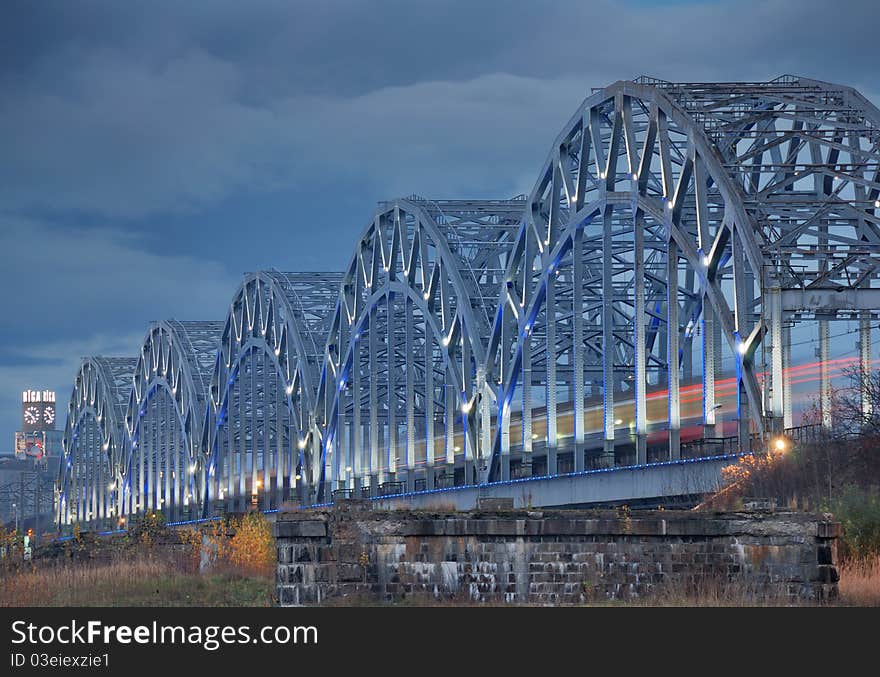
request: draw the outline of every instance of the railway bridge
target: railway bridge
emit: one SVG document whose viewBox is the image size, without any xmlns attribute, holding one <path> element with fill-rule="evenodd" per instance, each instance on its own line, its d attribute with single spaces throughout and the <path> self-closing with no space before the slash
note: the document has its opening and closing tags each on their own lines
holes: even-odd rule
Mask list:
<svg viewBox="0 0 880 677">
<path fill-rule="evenodd" d="M 796 425 L 805 399 L 815 394 L 820 426 L 833 426 L 832 378 L 855 374 L 866 418 L 873 415 L 866 386 L 880 302 L 880 111 L 851 87 L 789 75 L 766 82 L 676 83 L 643 77 L 593 90 L 557 135 L 529 194 L 505 200 L 391 199 L 367 216 L 344 267 L 336 272 L 262 271 L 246 274 L 223 319 L 155 322 L 129 357 L 84 358 L 70 399 L 57 501 L 58 523 L 112 523 L 125 514 L 160 508 L 173 520 L 256 506 L 271 511 L 287 501 L 312 506 L 354 495 L 394 505 L 469 504 L 481 497 L 512 497 L 521 505 L 585 504 L 695 496 L 717 487 L 721 467 L 740 454 L 758 451 Z"/>
</svg>

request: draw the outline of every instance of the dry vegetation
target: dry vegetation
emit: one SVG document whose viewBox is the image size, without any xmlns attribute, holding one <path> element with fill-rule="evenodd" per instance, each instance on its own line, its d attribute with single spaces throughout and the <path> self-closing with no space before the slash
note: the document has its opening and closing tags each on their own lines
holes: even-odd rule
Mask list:
<svg viewBox="0 0 880 677">
<path fill-rule="evenodd" d="M 262 514 L 254 513 L 224 522 L 216 522 L 201 530 L 170 530 L 165 528 L 160 514 L 150 513 L 132 527 L 124 537 L 98 541 L 76 531 L 74 539 L 38 551 L 32 562 L 22 562 L 12 546 L 0 569 L 0 606 L 269 606 L 274 598 L 274 543 L 269 524 Z M 14 537 L 5 536 L 10 546 L 14 544 Z"/>
<path fill-rule="evenodd" d="M 832 396 L 832 429 L 827 429 L 818 424 L 823 420 L 816 404 L 806 415 L 805 423 L 809 426 L 800 430 L 800 439 L 791 440 L 780 450 L 744 458 L 722 471 L 729 485 L 704 505 L 714 509 L 741 509 L 750 498 L 771 499 L 781 508 L 832 513 L 842 526 L 842 536 L 838 541 L 839 605 L 880 606 L 880 372 L 870 373 L 864 385 L 871 407 L 863 410 L 861 402 L 862 377 L 858 371 L 851 371 L 849 386 L 836 390 Z"/>
<path fill-rule="evenodd" d="M 840 577 L 839 588 L 839 604 L 847 606 L 880 606 L 880 555 L 872 558 L 850 559 L 839 566 Z"/>
</svg>

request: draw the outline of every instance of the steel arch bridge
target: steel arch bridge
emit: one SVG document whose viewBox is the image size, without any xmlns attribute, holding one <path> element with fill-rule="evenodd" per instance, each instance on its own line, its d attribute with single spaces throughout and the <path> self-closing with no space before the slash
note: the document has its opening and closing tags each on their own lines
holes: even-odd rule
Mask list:
<svg viewBox="0 0 880 677">
<path fill-rule="evenodd" d="M 871 367 L 871 323 L 880 312 L 880 111 L 850 87 L 785 75 L 769 82 L 674 83 L 643 77 L 594 90 L 557 135 L 530 195 L 508 200 L 429 200 L 417 196 L 381 203 L 363 230 L 343 273 L 253 273 L 244 277 L 221 331 L 197 348 L 168 334 L 178 364 L 189 363 L 188 430 L 143 452 L 135 419 L 152 392 L 144 354 L 128 375 L 129 418 L 116 438 L 105 433 L 73 438 L 81 410 L 71 404 L 61 483 L 62 523 L 108 514 L 87 507 L 102 494 L 103 469 L 83 469 L 103 458 L 116 486 L 149 488 L 140 500 L 103 499 L 127 511 L 173 505 L 190 500 L 202 510 L 278 507 L 285 499 L 307 504 L 355 495 L 420 505 L 434 492 L 501 495 L 514 483 L 528 482 L 548 502 L 576 502 L 706 491 L 728 453 L 745 453 L 793 426 L 794 334 L 815 336 L 822 425 L 832 426 L 830 323 L 854 319 L 860 327 L 857 364 L 864 374 Z M 684 480 L 682 468 L 704 455 L 697 486 Z M 623 465 L 612 490 L 598 480 Z M 103 457 L 92 438 L 119 446 Z M 166 408 L 180 430 L 184 406 Z M 149 355 L 156 371 L 169 360 Z M 873 415 L 866 395 L 863 414 Z"/>
<path fill-rule="evenodd" d="M 465 482 L 474 483 L 473 470 L 490 435 L 491 415 L 489 404 L 496 396 L 484 379 L 484 348 L 491 322 L 491 305 L 522 215 L 523 201 L 436 201 L 415 197 L 382 204 L 360 237 L 343 280 L 327 341 L 320 387 L 318 421 L 326 432 L 321 451 L 325 498 L 327 489 L 358 493 L 394 482 L 410 491 L 453 481 L 457 459 Z"/>
<path fill-rule="evenodd" d="M 302 500 L 301 486 L 312 484 L 323 432 L 315 422 L 316 391 L 328 321 L 339 291 L 341 276 L 337 273 L 304 273 L 270 271 L 248 274 L 233 299 L 217 350 L 210 388 L 204 442 L 208 457 L 208 498 L 236 511 L 260 496 L 265 507 L 276 507 L 293 492 Z"/>
<path fill-rule="evenodd" d="M 144 509 L 163 510 L 175 519 L 192 513 L 190 506 L 201 506 L 204 498 L 204 458 L 201 449 L 208 388 L 215 361 L 217 347 L 223 325 L 219 322 L 186 322 L 169 320 L 151 325 L 143 343 L 133 375 L 125 420 L 130 445 L 124 468 L 123 500 L 128 512 Z"/>
<path fill-rule="evenodd" d="M 878 111 L 850 89 L 786 76 L 767 83 L 675 84 L 646 78 L 615 84 L 590 96 L 558 136 L 529 199 L 524 226 L 511 257 L 488 350 L 487 375 L 505 384 L 488 473 L 509 477 L 511 459 L 511 411 L 519 400 L 522 463 L 529 466 L 537 440 L 545 446 L 548 471 L 553 474 L 559 438 L 571 435 L 574 470 L 584 468 L 582 448 L 590 432 L 584 414 L 585 386 L 601 397 L 601 465 L 613 464 L 621 419 L 615 416 L 615 400 L 628 400 L 636 463 L 646 462 L 648 429 L 646 393 L 650 385 L 664 384 L 668 397 L 668 458 L 680 457 L 681 378 L 701 366 L 704 427 L 714 436 L 715 387 L 721 344 L 728 346 L 736 368 L 739 447 L 748 449 L 752 417 L 759 432 L 791 426 L 791 402 L 783 376 L 789 335 L 784 324 L 809 313 L 819 319 L 820 344 L 827 363 L 827 318 L 876 310 L 877 261 Z M 536 399 L 544 409 L 544 425 L 535 435 L 532 418 Z M 772 367 L 762 384 L 756 354 L 760 347 Z M 821 405 L 829 410 L 826 378 Z M 868 332 L 863 332 L 863 352 L 869 351 Z"/>
<path fill-rule="evenodd" d="M 125 408 L 130 391 L 131 377 L 136 362 L 134 358 L 92 357 L 83 359 L 74 382 L 62 444 L 63 455 L 59 485 L 58 515 L 61 523 L 110 521 L 119 514 L 119 499 L 123 478 L 122 468 L 129 449 L 127 431 L 124 422 Z"/>
</svg>

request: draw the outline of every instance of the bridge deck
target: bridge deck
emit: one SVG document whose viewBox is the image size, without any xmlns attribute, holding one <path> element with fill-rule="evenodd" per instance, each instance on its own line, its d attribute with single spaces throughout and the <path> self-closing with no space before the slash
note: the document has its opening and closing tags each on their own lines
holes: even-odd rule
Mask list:
<svg viewBox="0 0 880 677">
<path fill-rule="evenodd" d="M 377 506 L 388 509 L 415 508 L 470 510 L 476 507 L 479 498 L 513 498 L 515 508 L 540 507 L 581 506 L 622 502 L 634 503 L 656 499 L 662 502 L 671 498 L 692 496 L 716 491 L 721 487 L 721 469 L 736 462 L 742 455 L 733 454 L 711 457 L 592 470 L 553 476 L 531 477 L 471 486 L 462 486 L 374 497 Z"/>
</svg>

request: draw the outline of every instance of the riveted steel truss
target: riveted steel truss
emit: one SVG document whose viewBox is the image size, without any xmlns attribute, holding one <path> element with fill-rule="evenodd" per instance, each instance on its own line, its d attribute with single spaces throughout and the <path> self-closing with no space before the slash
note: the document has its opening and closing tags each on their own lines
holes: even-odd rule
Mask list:
<svg viewBox="0 0 880 677">
<path fill-rule="evenodd" d="M 526 219 L 510 261 L 488 350 L 486 374 L 503 385 L 491 461 L 483 477 L 510 477 L 512 462 L 528 475 L 535 446 L 542 447 L 542 472 L 556 473 L 559 448 L 574 456 L 565 465 L 579 471 L 589 462 L 607 466 L 615 462 L 615 450 L 631 445 L 634 460 L 645 462 L 650 421 L 646 394 L 650 385 L 665 384 L 667 407 L 658 424 L 668 431 L 668 451 L 660 456 L 675 459 L 680 455 L 681 378 L 692 378 L 695 363 L 701 363 L 704 430 L 714 435 L 720 333 L 730 351 L 737 373 L 739 445 L 748 448 L 752 434 L 781 429 L 790 416 L 783 371 L 787 323 L 808 313 L 806 297 L 817 314 L 866 313 L 877 309 L 876 298 L 863 292 L 876 285 L 878 143 L 877 110 L 848 88 L 787 76 L 767 83 L 675 84 L 645 78 L 615 84 L 591 95 L 559 135 L 530 198 Z M 763 379 L 755 359 L 761 345 L 773 366 Z M 584 411 L 591 394 L 600 400 L 601 421 Z M 826 302 L 819 290 L 835 290 L 836 301 Z M 597 458 L 587 459 L 586 448 L 601 449 Z M 839 290 L 854 292 L 841 303 Z M 869 350 L 863 335 L 863 361 Z"/>
<path fill-rule="evenodd" d="M 200 515 L 204 492 L 205 461 L 201 446 L 207 405 L 206 398 L 216 359 L 216 353 L 223 326 L 221 322 L 167 320 L 153 324 L 145 337 L 134 373 L 125 420 L 131 450 L 126 461 L 123 499 L 128 513 L 151 509 L 163 510 L 168 517 L 174 519 L 195 514 Z"/>
<path fill-rule="evenodd" d="M 325 431 L 321 468 L 325 488 L 358 494 L 383 492 L 382 487 L 434 487 L 436 481 L 452 481 L 457 460 L 465 481 L 474 482 L 473 468 L 490 436 L 490 403 L 496 395 L 483 377 L 484 347 L 491 321 L 492 299 L 506 267 L 508 252 L 521 220 L 524 200 L 490 201 L 436 201 L 415 197 L 382 204 L 360 237 L 342 283 L 339 301 L 330 327 L 319 391 L 318 423 Z"/>
<path fill-rule="evenodd" d="M 205 428 L 205 447 L 208 451 L 208 499 L 231 509 L 241 509 L 257 496 L 264 506 L 277 506 L 304 485 L 311 486 L 314 449 L 320 449 L 321 432 L 314 422 L 315 396 L 328 322 L 339 293 L 341 275 L 337 273 L 288 273 L 270 271 L 247 274 L 234 298 L 223 330 L 210 384 L 208 418 Z"/>
<path fill-rule="evenodd" d="M 152 328 L 138 361 L 84 361 L 69 412 L 59 516 L 63 523 L 109 515 L 122 501 L 109 487 L 128 487 L 124 510 L 201 504 L 205 508 L 277 507 L 283 500 L 325 501 L 339 495 L 371 496 L 627 463 L 679 459 L 684 435 L 715 444 L 731 422 L 737 435 L 721 441 L 743 451 L 765 436 L 791 426 L 791 335 L 797 329 L 817 332 L 823 423 L 832 425 L 828 323 L 840 317 L 860 321 L 859 360 L 864 373 L 869 368 L 871 320 L 880 314 L 880 112 L 851 88 L 787 75 L 767 83 L 674 83 L 643 77 L 594 90 L 557 136 L 530 195 L 511 200 L 430 200 L 417 196 L 381 203 L 359 238 L 344 273 L 251 273 L 235 294 L 225 323 L 163 323 Z M 724 411 L 716 382 L 722 372 L 732 374 L 736 402 Z"/>
<path fill-rule="evenodd" d="M 68 416 L 62 441 L 63 457 L 60 468 L 58 503 L 57 507 L 59 524 L 65 525 L 77 522 L 98 523 L 113 519 L 119 513 L 124 464 L 128 454 L 128 438 L 124 420 L 126 404 L 131 390 L 132 376 L 136 362 L 134 358 L 91 357 L 83 359 L 76 377 L 68 408 Z"/>
</svg>

